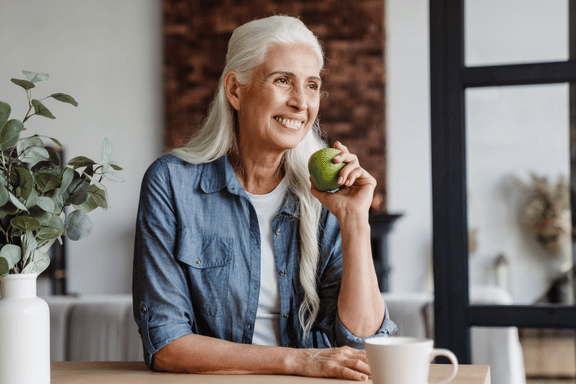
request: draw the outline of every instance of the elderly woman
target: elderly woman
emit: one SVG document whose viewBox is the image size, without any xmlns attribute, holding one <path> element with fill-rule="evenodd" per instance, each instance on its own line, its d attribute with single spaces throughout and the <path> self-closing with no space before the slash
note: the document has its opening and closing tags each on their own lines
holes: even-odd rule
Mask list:
<svg viewBox="0 0 576 384">
<path fill-rule="evenodd" d="M 236 29 L 230 39 L 225 68 L 216 95 L 202 129 L 186 145 L 155 161 L 144 175 L 137 221 L 133 283 L 134 314 L 142 336 L 146 364 L 157 371 L 211 373 L 264 373 L 335 377 L 359 380 L 367 380 L 370 371 L 362 344 L 365 337 L 392 333 L 397 327 L 390 321 L 379 290 L 372 259 L 368 214 L 376 182 L 359 164 L 358 158 L 338 142 L 334 146 L 342 152 L 334 161 L 348 163 L 340 172 L 339 184 L 343 187 L 334 193 L 322 192 L 311 185 L 307 169 L 308 158 L 316 150 L 325 146 L 320 139 L 317 118 L 321 96 L 323 54 L 319 41 L 298 18 L 275 16 L 250 22 Z"/>
</svg>

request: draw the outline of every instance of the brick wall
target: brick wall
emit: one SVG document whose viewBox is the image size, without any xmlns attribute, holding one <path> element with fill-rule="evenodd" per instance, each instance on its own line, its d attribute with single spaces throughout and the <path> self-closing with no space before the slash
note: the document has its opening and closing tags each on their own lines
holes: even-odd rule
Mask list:
<svg viewBox="0 0 576 384">
<path fill-rule="evenodd" d="M 384 0 L 360 0 L 352 1 L 330 0 L 270 0 L 265 3 L 254 0 L 189 1 L 181 0 L 164 0 L 164 53 L 166 144 L 169 148 L 186 141 L 195 131 L 204 117 L 223 67 L 229 37 L 237 26 L 254 19 L 277 14 L 285 14 L 299 17 L 323 41 L 326 58 L 325 71 L 323 75 L 323 89 L 328 94 L 321 100 L 320 115 L 321 126 L 331 144 L 338 139 L 359 156 L 361 163 L 378 181 L 377 193 L 384 199 L 379 210 L 384 212 L 386 197 L 386 150 L 384 108 L 385 99 L 384 36 Z"/>
</svg>

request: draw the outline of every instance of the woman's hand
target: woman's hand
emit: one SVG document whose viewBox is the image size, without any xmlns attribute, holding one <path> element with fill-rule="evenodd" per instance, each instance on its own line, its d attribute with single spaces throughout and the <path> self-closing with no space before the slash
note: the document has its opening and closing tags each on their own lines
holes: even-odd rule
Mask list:
<svg viewBox="0 0 576 384">
<path fill-rule="evenodd" d="M 380 292 L 372 255 L 369 216 L 369 210 L 372 203 L 376 181 L 369 173 L 360 166 L 357 156 L 350 153 L 346 147 L 337 141 L 334 146 L 342 152 L 333 159 L 335 163 L 347 162 L 346 166 L 340 171 L 338 183 L 344 187 L 333 193 L 320 191 L 312 184 L 311 192 L 338 220 L 342 237 L 342 277 L 341 286 L 338 298 L 338 317 L 345 327 L 358 337 L 364 337 L 372 335 L 380 328 L 384 319 L 385 311 L 384 303 Z"/>
<path fill-rule="evenodd" d="M 336 164 L 344 162 L 348 164 L 340 171 L 338 183 L 343 187 L 336 192 L 324 192 L 320 191 L 312 184 L 311 192 L 326 208 L 340 220 L 345 219 L 351 215 L 368 217 L 369 210 L 372 202 L 376 181 L 369 173 L 360 166 L 357 156 L 349 152 L 348 148 L 339 142 L 336 142 L 334 147 L 342 152 L 333 159 Z"/>
<path fill-rule="evenodd" d="M 344 346 L 345 347 L 321 349 L 296 349 L 298 356 L 294 362 L 295 370 L 292 374 L 301 376 L 318 377 L 329 377 L 342 379 L 363 381 L 368 380 L 370 373 L 366 352 L 362 350 L 358 350 L 350 347 Z"/>
<path fill-rule="evenodd" d="M 182 372 L 202 374 L 270 374 L 293 375 L 316 377 L 328 377 L 352 380 L 367 380 L 370 374 L 366 352 L 348 347 L 319 349 L 307 349 L 263 346 L 231 342 L 215 338 L 192 334 L 174 340 L 154 353 L 154 369 L 158 371 L 173 372 Z"/>
</svg>

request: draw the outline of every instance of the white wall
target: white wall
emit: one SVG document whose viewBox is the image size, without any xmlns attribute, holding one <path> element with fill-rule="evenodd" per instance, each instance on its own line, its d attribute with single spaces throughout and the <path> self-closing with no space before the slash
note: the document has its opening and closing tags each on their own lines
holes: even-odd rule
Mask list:
<svg viewBox="0 0 576 384">
<path fill-rule="evenodd" d="M 90 213 L 95 228 L 90 237 L 76 242 L 69 242 L 68 271 L 68 291 L 86 294 L 103 293 L 130 293 L 131 281 L 134 225 L 141 179 L 146 168 L 163 150 L 163 115 L 161 24 L 161 0 L 82 0 L 41 1 L 37 0 L 1 0 L 0 6 L 0 99 L 12 105 L 12 118 L 22 119 L 26 112 L 26 98 L 23 90 L 10 82 L 10 78 L 24 78 L 20 70 L 48 73 L 51 77 L 50 83 L 38 83 L 32 95 L 39 98 L 58 92 L 70 94 L 80 103 L 77 108 L 49 99 L 45 103 L 57 118 L 52 120 L 37 116 L 30 119 L 25 133 L 36 133 L 56 137 L 62 142 L 68 159 L 78 155 L 84 155 L 98 161 L 101 138 L 106 135 L 111 138 L 115 148 L 114 157 L 123 168 L 124 184 L 107 183 L 111 207 L 106 212 L 99 210 Z"/>
<path fill-rule="evenodd" d="M 393 213 L 402 213 L 403 217 L 397 221 L 389 239 L 389 251 L 392 270 L 390 286 L 391 291 L 409 292 L 429 291 L 431 283 L 429 279 L 431 252 L 431 220 L 430 119 L 428 4 L 428 0 L 386 0 L 385 6 L 386 50 L 386 106 L 388 190 L 388 210 Z"/>
<path fill-rule="evenodd" d="M 517 302 L 530 302 L 541 294 L 557 265 L 550 261 L 534 241 L 528 241 L 518 222 L 518 198 L 510 188 L 507 176 L 512 173 L 527 182 L 531 171 L 548 176 L 552 182 L 561 174 L 569 175 L 568 128 L 568 101 L 566 85 L 541 86 L 470 90 L 467 94 L 467 155 L 470 227 L 478 229 L 478 247 L 470 260 L 470 278 L 472 283 L 494 283 L 492 265 L 495 258 L 501 251 L 509 258 L 512 272 L 510 288 Z M 415 291 L 430 290 L 431 226 L 430 134 L 429 43 L 428 0 L 386 0 L 387 128 L 388 132 L 389 210 L 406 214 L 395 227 L 390 240 L 390 251 L 393 271 L 391 285 L 393 291 Z M 471 65 L 567 60 L 568 4 L 566 0 L 551 1 L 537 0 L 467 0 L 466 5 L 466 64 Z"/>
</svg>

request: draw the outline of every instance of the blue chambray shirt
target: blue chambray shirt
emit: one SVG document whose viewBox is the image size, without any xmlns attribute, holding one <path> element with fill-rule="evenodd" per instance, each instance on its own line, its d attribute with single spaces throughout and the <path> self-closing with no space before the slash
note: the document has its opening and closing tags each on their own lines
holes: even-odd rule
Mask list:
<svg viewBox="0 0 576 384">
<path fill-rule="evenodd" d="M 134 314 L 142 339 L 146 365 L 152 369 L 152 357 L 155 352 L 172 341 L 188 334 L 200 334 L 239 343 L 251 343 L 258 304 L 260 281 L 260 236 L 256 213 L 247 195 L 241 186 L 227 157 L 220 158 L 211 163 L 193 165 L 167 154 L 155 161 L 148 169 L 143 179 L 137 218 L 133 278 L 133 294 Z M 298 205 L 289 191 L 281 209 L 273 221 L 274 238 L 273 242 L 280 300 L 280 337 L 282 345 L 300 348 L 350 346 L 363 349 L 363 339 L 353 335 L 338 319 L 336 307 L 341 278 L 341 239 L 337 219 L 324 208 L 319 231 L 320 256 L 317 277 L 321 308 L 311 334 L 303 340 L 298 311 L 305 293 L 299 282 L 299 260 Z M 376 335 L 388 335 L 397 329 L 386 309 L 385 320 Z"/>
</svg>

